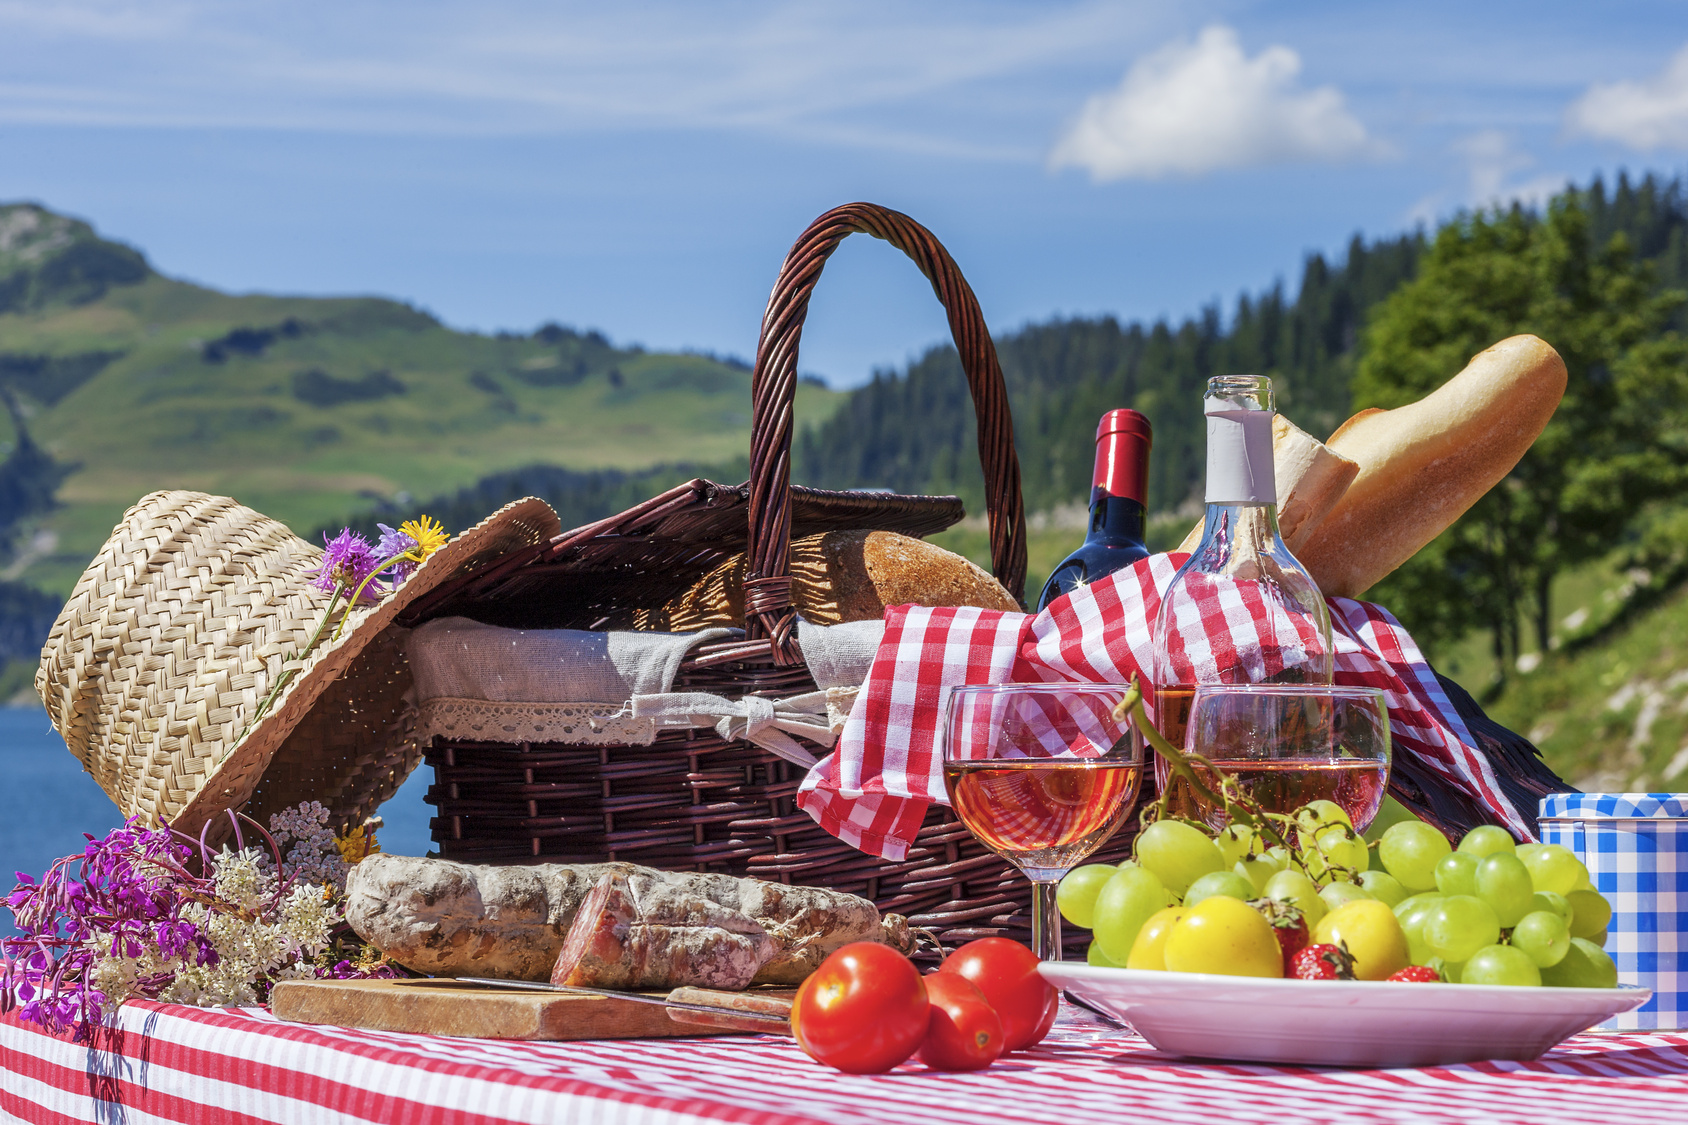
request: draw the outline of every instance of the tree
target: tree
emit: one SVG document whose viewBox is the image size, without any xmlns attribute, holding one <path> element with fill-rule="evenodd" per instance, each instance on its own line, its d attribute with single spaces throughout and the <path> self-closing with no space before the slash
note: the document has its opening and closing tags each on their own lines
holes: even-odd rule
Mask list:
<svg viewBox="0 0 1688 1125">
<path fill-rule="evenodd" d="M 1369 595 L 1396 610 L 1422 643 L 1433 648 L 1480 626 L 1493 630 L 1495 656 L 1503 668 L 1518 654 L 1521 628 L 1530 624 L 1543 651 L 1552 637 L 1551 584 L 1561 569 L 1607 554 L 1648 502 L 1681 494 L 1688 483 L 1688 437 L 1683 428 L 1688 398 L 1688 348 L 1674 332 L 1661 331 L 1685 298 L 1678 290 L 1656 291 L 1650 267 L 1637 261 L 1622 232 L 1596 248 L 1580 196 L 1571 191 L 1553 200 L 1544 216 L 1521 208 L 1467 215 L 1444 227 L 1420 262 L 1418 276 L 1383 302 L 1367 329 L 1352 388 L 1355 407 L 1395 407 L 1421 398 L 1463 367 L 1470 357 L 1499 340 L 1518 333 L 1534 333 L 1558 349 L 1569 371 L 1566 395 L 1547 428 L 1511 474 L 1445 533 Z"/>
<path fill-rule="evenodd" d="M 10 388 L 0 381 L 0 401 L 9 413 L 14 437 L 13 448 L 0 465 L 0 560 L 11 556 L 11 544 L 21 524 L 28 519 L 57 508 L 56 491 L 60 483 L 80 466 L 60 463 L 33 441 L 27 429 L 24 414 Z"/>
</svg>

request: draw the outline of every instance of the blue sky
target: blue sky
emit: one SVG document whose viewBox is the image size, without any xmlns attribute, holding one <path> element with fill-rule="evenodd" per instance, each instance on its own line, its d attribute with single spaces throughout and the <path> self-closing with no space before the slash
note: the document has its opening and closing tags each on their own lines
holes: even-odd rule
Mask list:
<svg viewBox="0 0 1688 1125">
<path fill-rule="evenodd" d="M 142 247 L 163 272 L 232 290 L 387 294 L 420 304 L 460 328 L 527 330 L 547 319 L 600 328 L 619 341 L 752 355 L 761 308 L 786 248 L 810 218 L 836 203 L 865 198 L 902 209 L 931 227 L 956 255 L 997 331 L 1057 315 L 1111 313 L 1127 318 L 1180 317 L 1282 278 L 1293 288 L 1308 250 L 1340 251 L 1354 231 L 1383 236 L 1494 199 L 1533 198 L 1598 171 L 1681 170 L 1688 147 L 1688 3 L 1155 3 L 1036 2 L 918 3 L 327 3 L 316 0 L 0 0 L 0 200 L 33 199 L 93 220 L 102 232 Z M 802 366 L 847 386 L 944 338 L 943 317 L 918 274 L 883 243 L 851 239 L 821 281 L 804 340 Z"/>
</svg>

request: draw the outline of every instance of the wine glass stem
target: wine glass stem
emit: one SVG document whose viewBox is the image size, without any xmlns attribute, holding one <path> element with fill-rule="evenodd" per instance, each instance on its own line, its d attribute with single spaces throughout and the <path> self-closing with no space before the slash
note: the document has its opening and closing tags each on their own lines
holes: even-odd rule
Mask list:
<svg viewBox="0 0 1688 1125">
<path fill-rule="evenodd" d="M 1062 945 L 1061 922 L 1056 900 L 1058 883 L 1053 881 L 1033 881 L 1034 895 L 1032 922 L 1033 951 L 1041 961 L 1058 961 L 1062 959 L 1061 949 Z"/>
</svg>

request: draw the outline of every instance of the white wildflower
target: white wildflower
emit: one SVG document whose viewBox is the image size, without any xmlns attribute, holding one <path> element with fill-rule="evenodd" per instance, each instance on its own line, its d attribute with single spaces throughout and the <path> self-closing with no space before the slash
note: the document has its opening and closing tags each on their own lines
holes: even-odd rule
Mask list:
<svg viewBox="0 0 1688 1125">
<path fill-rule="evenodd" d="M 205 933 L 215 949 L 220 961 L 250 966 L 250 975 L 263 974 L 286 956 L 286 942 L 275 925 L 259 921 L 248 921 L 236 915 L 218 912 L 206 925 Z"/>
<path fill-rule="evenodd" d="M 283 851 L 283 862 L 288 873 L 305 882 L 316 883 L 342 892 L 348 867 L 339 851 L 334 830 L 330 825 L 331 812 L 316 800 L 271 814 L 269 828 L 277 847 Z M 265 867 L 273 867 L 273 858 L 264 856 Z"/>
<path fill-rule="evenodd" d="M 212 858 L 204 881 L 183 874 L 185 900 L 175 903 L 175 919 L 194 928 L 169 942 L 173 949 L 185 939 L 187 949 L 166 958 L 152 934 L 128 940 L 114 950 L 109 934 L 100 938 L 88 970 L 87 983 L 115 1005 L 135 995 L 154 996 L 163 1001 L 201 1006 L 251 1005 L 263 1001 L 275 981 L 318 978 L 332 959 L 333 931 L 340 923 L 347 863 L 330 823 L 330 812 L 315 801 L 273 815 L 270 824 L 276 847 L 246 846 L 237 851 L 226 846 Z M 344 841 L 354 859 L 378 848 L 372 835 L 379 822 L 372 819 Z M 279 871 L 274 851 L 282 852 Z"/>
<path fill-rule="evenodd" d="M 332 927 L 339 919 L 339 913 L 321 887 L 311 884 L 302 884 L 295 887 L 283 902 L 277 927 L 294 953 L 307 958 L 313 958 L 328 947 Z"/>
<path fill-rule="evenodd" d="M 213 861 L 213 884 L 218 898 L 244 911 L 257 912 L 273 897 L 276 888 L 275 875 L 260 866 L 261 853 L 256 848 L 247 848 L 237 853 L 225 847 Z"/>
<path fill-rule="evenodd" d="M 206 1006 L 250 1005 L 259 1002 L 254 980 L 257 975 L 251 963 L 225 958 L 212 966 L 186 965 L 160 995 L 161 1001 Z"/>
<path fill-rule="evenodd" d="M 185 908 L 183 918 L 196 924 L 217 955 L 213 964 L 200 965 L 184 959 L 168 966 L 140 964 L 128 969 L 114 958 L 100 968 L 117 985 L 165 968 L 173 970 L 173 980 L 159 996 L 165 1001 L 206 1006 L 256 1004 L 274 980 L 316 977 L 315 958 L 329 947 L 332 929 L 341 918 L 330 892 L 320 884 L 299 882 L 277 900 L 277 876 L 260 868 L 256 848 L 236 852 L 226 849 L 213 860 L 213 883 L 219 900 L 238 910 L 219 909 L 198 904 Z"/>
<path fill-rule="evenodd" d="M 141 974 L 139 961 L 135 958 L 108 955 L 94 959 L 90 982 L 94 988 L 105 996 L 109 1003 L 120 1003 L 134 993 L 135 982 Z"/>
</svg>

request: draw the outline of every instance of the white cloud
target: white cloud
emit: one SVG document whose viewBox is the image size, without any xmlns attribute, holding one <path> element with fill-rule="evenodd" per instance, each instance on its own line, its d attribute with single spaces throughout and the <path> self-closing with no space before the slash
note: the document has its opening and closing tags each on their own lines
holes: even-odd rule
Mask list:
<svg viewBox="0 0 1688 1125">
<path fill-rule="evenodd" d="M 1593 85 L 1566 110 L 1565 126 L 1570 134 L 1617 142 L 1641 151 L 1688 148 L 1688 45 L 1674 56 L 1659 75 L 1642 82 L 1624 81 Z"/>
<path fill-rule="evenodd" d="M 1053 167 L 1083 167 L 1096 181 L 1199 175 L 1219 169 L 1309 161 L 1336 161 L 1377 150 L 1362 124 L 1347 110 L 1343 94 L 1331 85 L 1308 90 L 1296 85 L 1302 62 L 1295 51 L 1282 45 L 1269 46 L 1251 59 L 1244 53 L 1236 31 L 1226 26 L 1209 26 L 1192 43 L 1177 40 L 1135 62 L 1116 89 L 1092 96 L 1055 146 L 1050 160 Z"/>
<path fill-rule="evenodd" d="M 1454 152 L 1464 160 L 1466 184 L 1463 191 L 1433 193 L 1418 201 L 1408 213 L 1409 221 L 1432 225 L 1449 210 L 1464 208 L 1508 207 L 1515 202 L 1534 208 L 1544 207 L 1550 197 L 1565 188 L 1570 177 L 1561 173 L 1541 173 L 1521 178 L 1537 165 L 1535 157 L 1514 147 L 1513 138 L 1503 130 L 1490 129 L 1465 136 L 1452 146 Z"/>
<path fill-rule="evenodd" d="M 146 0 L 145 4 L 132 0 L 54 0 L 44 3 L 39 0 L 0 0 L 0 25 L 14 33 L 29 32 L 66 39 L 90 39 L 132 42 L 158 39 L 190 30 L 193 9 L 181 0 Z"/>
<path fill-rule="evenodd" d="M 1499 206 L 1519 202 L 1531 207 L 1541 207 L 1554 194 L 1566 186 L 1569 178 L 1563 174 L 1538 174 L 1520 182 L 1513 177 L 1536 166 L 1535 157 L 1514 148 L 1511 137 L 1501 130 L 1484 130 L 1460 140 L 1453 148 L 1467 159 L 1469 180 L 1468 201 L 1475 206 Z"/>
<path fill-rule="evenodd" d="M 350 6 L 338 0 L 253 0 L 236 6 L 211 0 L 0 0 L 0 122 L 223 128 L 288 128 L 435 134 L 554 133 L 612 128 L 754 130 L 826 144 L 1037 162 L 1039 114 L 1026 107 L 1020 136 L 1008 135 L 977 103 L 1012 104 L 1006 90 L 1016 79 L 1125 50 L 1155 4 L 1127 11 L 1108 0 L 1074 0 L 1036 5 L 942 3 L 914 6 L 887 0 L 756 0 L 704 5 L 675 0 L 605 5 L 582 0 L 481 0 L 475 6 L 437 0 Z M 924 118 L 910 109 L 939 106 Z"/>
</svg>

